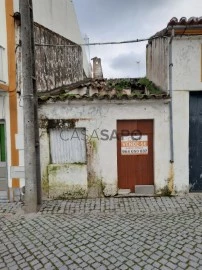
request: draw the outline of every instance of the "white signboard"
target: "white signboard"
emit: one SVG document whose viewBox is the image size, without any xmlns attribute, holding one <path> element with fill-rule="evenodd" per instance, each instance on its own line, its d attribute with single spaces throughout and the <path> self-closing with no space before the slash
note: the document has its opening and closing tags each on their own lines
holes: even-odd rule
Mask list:
<svg viewBox="0 0 202 270">
<path fill-rule="evenodd" d="M 142 135 L 141 137 L 139 136 L 125 136 L 121 137 L 121 154 L 124 155 L 148 155 L 148 136 L 146 135 Z"/>
</svg>

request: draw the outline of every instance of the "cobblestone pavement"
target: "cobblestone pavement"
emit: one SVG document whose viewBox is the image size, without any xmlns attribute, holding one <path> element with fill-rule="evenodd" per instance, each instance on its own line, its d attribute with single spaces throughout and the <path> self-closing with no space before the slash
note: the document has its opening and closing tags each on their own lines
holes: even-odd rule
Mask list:
<svg viewBox="0 0 202 270">
<path fill-rule="evenodd" d="M 22 204 L 20 203 L 0 203 L 0 215 L 5 214 L 16 214 L 19 210 L 20 209 L 21 209 Z"/>
<path fill-rule="evenodd" d="M 44 201 L 40 213 L 33 215 L 20 215 L 20 204 L 0 204 L 0 269 L 101 269 L 177 269 L 202 269 L 202 195 L 184 197 L 140 198 L 110 198 L 64 201 Z"/>
</svg>

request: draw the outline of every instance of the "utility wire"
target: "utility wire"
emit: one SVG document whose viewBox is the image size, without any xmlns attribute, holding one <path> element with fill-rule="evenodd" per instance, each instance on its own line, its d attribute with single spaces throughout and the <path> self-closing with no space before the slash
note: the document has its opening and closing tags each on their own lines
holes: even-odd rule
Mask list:
<svg viewBox="0 0 202 270">
<path fill-rule="evenodd" d="M 80 44 L 64 45 L 66 44 L 49 44 L 39 43 L 35 43 L 35 46 L 39 46 L 56 47 L 70 47 L 85 46 L 89 46 L 106 45 L 117 45 L 122 44 L 135 43 L 142 42 L 155 39 L 159 38 L 159 36 L 156 36 L 152 38 L 141 39 L 131 40 L 116 42 L 98 42 L 94 43 Z"/>
</svg>

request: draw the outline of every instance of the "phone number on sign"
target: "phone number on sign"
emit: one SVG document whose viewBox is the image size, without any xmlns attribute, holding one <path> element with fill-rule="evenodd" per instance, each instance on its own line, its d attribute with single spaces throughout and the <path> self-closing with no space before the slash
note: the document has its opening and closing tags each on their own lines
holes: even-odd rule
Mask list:
<svg viewBox="0 0 202 270">
<path fill-rule="evenodd" d="M 148 149 L 140 149 L 134 150 L 130 149 L 132 150 L 121 150 L 121 154 L 123 155 L 126 154 L 124 155 L 131 154 L 148 154 Z"/>
</svg>

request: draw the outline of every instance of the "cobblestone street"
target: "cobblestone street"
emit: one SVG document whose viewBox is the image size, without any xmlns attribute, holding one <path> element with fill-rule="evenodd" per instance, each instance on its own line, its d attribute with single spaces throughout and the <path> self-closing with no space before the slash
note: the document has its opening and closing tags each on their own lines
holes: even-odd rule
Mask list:
<svg viewBox="0 0 202 270">
<path fill-rule="evenodd" d="M 202 194 L 183 197 L 129 198 L 109 198 L 63 201 L 44 201 L 39 213 L 35 215 L 22 215 L 21 204 L 0 204 L 0 269 L 104 269 L 202 269 Z"/>
</svg>

